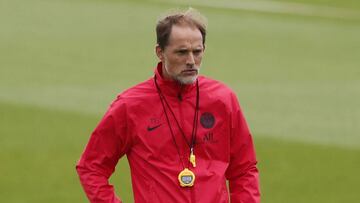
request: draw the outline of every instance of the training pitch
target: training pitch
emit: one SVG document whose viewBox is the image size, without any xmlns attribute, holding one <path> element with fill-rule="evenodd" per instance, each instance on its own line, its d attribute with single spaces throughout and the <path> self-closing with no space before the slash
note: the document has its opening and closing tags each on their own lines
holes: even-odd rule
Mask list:
<svg viewBox="0 0 360 203">
<path fill-rule="evenodd" d="M 31 0 L 1 0 L 0 6 L 0 202 L 15 203 L 39 203 L 88 202 L 75 172 L 75 164 L 86 144 L 92 131 L 115 96 L 127 88 L 152 76 L 157 60 L 154 52 L 155 38 L 155 23 L 160 14 L 171 8 L 186 8 L 190 5 L 207 16 L 209 23 L 205 55 L 201 73 L 224 82 L 236 91 L 254 137 L 261 178 L 262 203 L 318 203 L 359 202 L 360 135 L 360 1 L 322 0 L 238 0 L 190 0 L 186 1 L 146 0 L 124 1 L 118 0 Z M 119 163 L 111 181 L 115 186 L 117 194 L 126 202 L 133 202 L 129 170 L 125 156 Z"/>
</svg>

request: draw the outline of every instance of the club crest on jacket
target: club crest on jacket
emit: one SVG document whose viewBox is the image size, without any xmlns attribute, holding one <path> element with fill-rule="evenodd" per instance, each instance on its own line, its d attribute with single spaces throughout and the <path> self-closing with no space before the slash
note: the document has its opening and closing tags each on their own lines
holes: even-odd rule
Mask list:
<svg viewBox="0 0 360 203">
<path fill-rule="evenodd" d="M 203 127 L 207 129 L 209 129 L 213 127 L 215 123 L 215 118 L 213 114 L 209 112 L 206 112 L 202 113 L 202 114 L 200 118 L 200 122 Z"/>
</svg>

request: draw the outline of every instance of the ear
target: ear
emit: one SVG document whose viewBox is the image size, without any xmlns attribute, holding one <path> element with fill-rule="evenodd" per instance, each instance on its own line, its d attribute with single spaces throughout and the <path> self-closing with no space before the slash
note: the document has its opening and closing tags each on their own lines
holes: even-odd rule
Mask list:
<svg viewBox="0 0 360 203">
<path fill-rule="evenodd" d="M 157 44 L 155 48 L 155 50 L 156 54 L 160 61 L 163 61 L 164 57 L 164 55 L 163 51 L 159 45 Z"/>
</svg>

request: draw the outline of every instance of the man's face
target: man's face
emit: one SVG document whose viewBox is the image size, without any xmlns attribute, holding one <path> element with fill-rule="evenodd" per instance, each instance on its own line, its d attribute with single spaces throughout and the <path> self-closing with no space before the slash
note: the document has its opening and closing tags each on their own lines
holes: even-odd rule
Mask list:
<svg viewBox="0 0 360 203">
<path fill-rule="evenodd" d="M 197 28 L 193 28 L 188 26 L 183 26 L 173 25 L 171 33 L 169 39 L 168 45 L 162 50 L 158 45 L 156 48 L 156 52 L 163 65 L 162 72 L 163 70 L 163 78 L 171 80 L 175 80 L 182 84 L 190 84 L 196 81 L 199 71 L 201 64 L 202 58 L 204 53 L 204 49 L 201 32 Z"/>
</svg>

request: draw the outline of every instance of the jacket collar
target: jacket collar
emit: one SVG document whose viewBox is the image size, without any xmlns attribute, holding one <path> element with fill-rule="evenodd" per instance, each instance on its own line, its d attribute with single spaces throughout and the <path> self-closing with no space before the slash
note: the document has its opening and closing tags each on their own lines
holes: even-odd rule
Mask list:
<svg viewBox="0 0 360 203">
<path fill-rule="evenodd" d="M 162 62 L 159 62 L 154 72 L 155 72 L 156 80 L 159 86 L 162 93 L 171 96 L 177 97 L 180 99 L 182 99 L 190 96 L 194 93 L 196 93 L 196 83 L 185 85 L 183 85 L 176 81 L 172 80 L 168 80 L 163 77 L 162 68 Z"/>
</svg>

